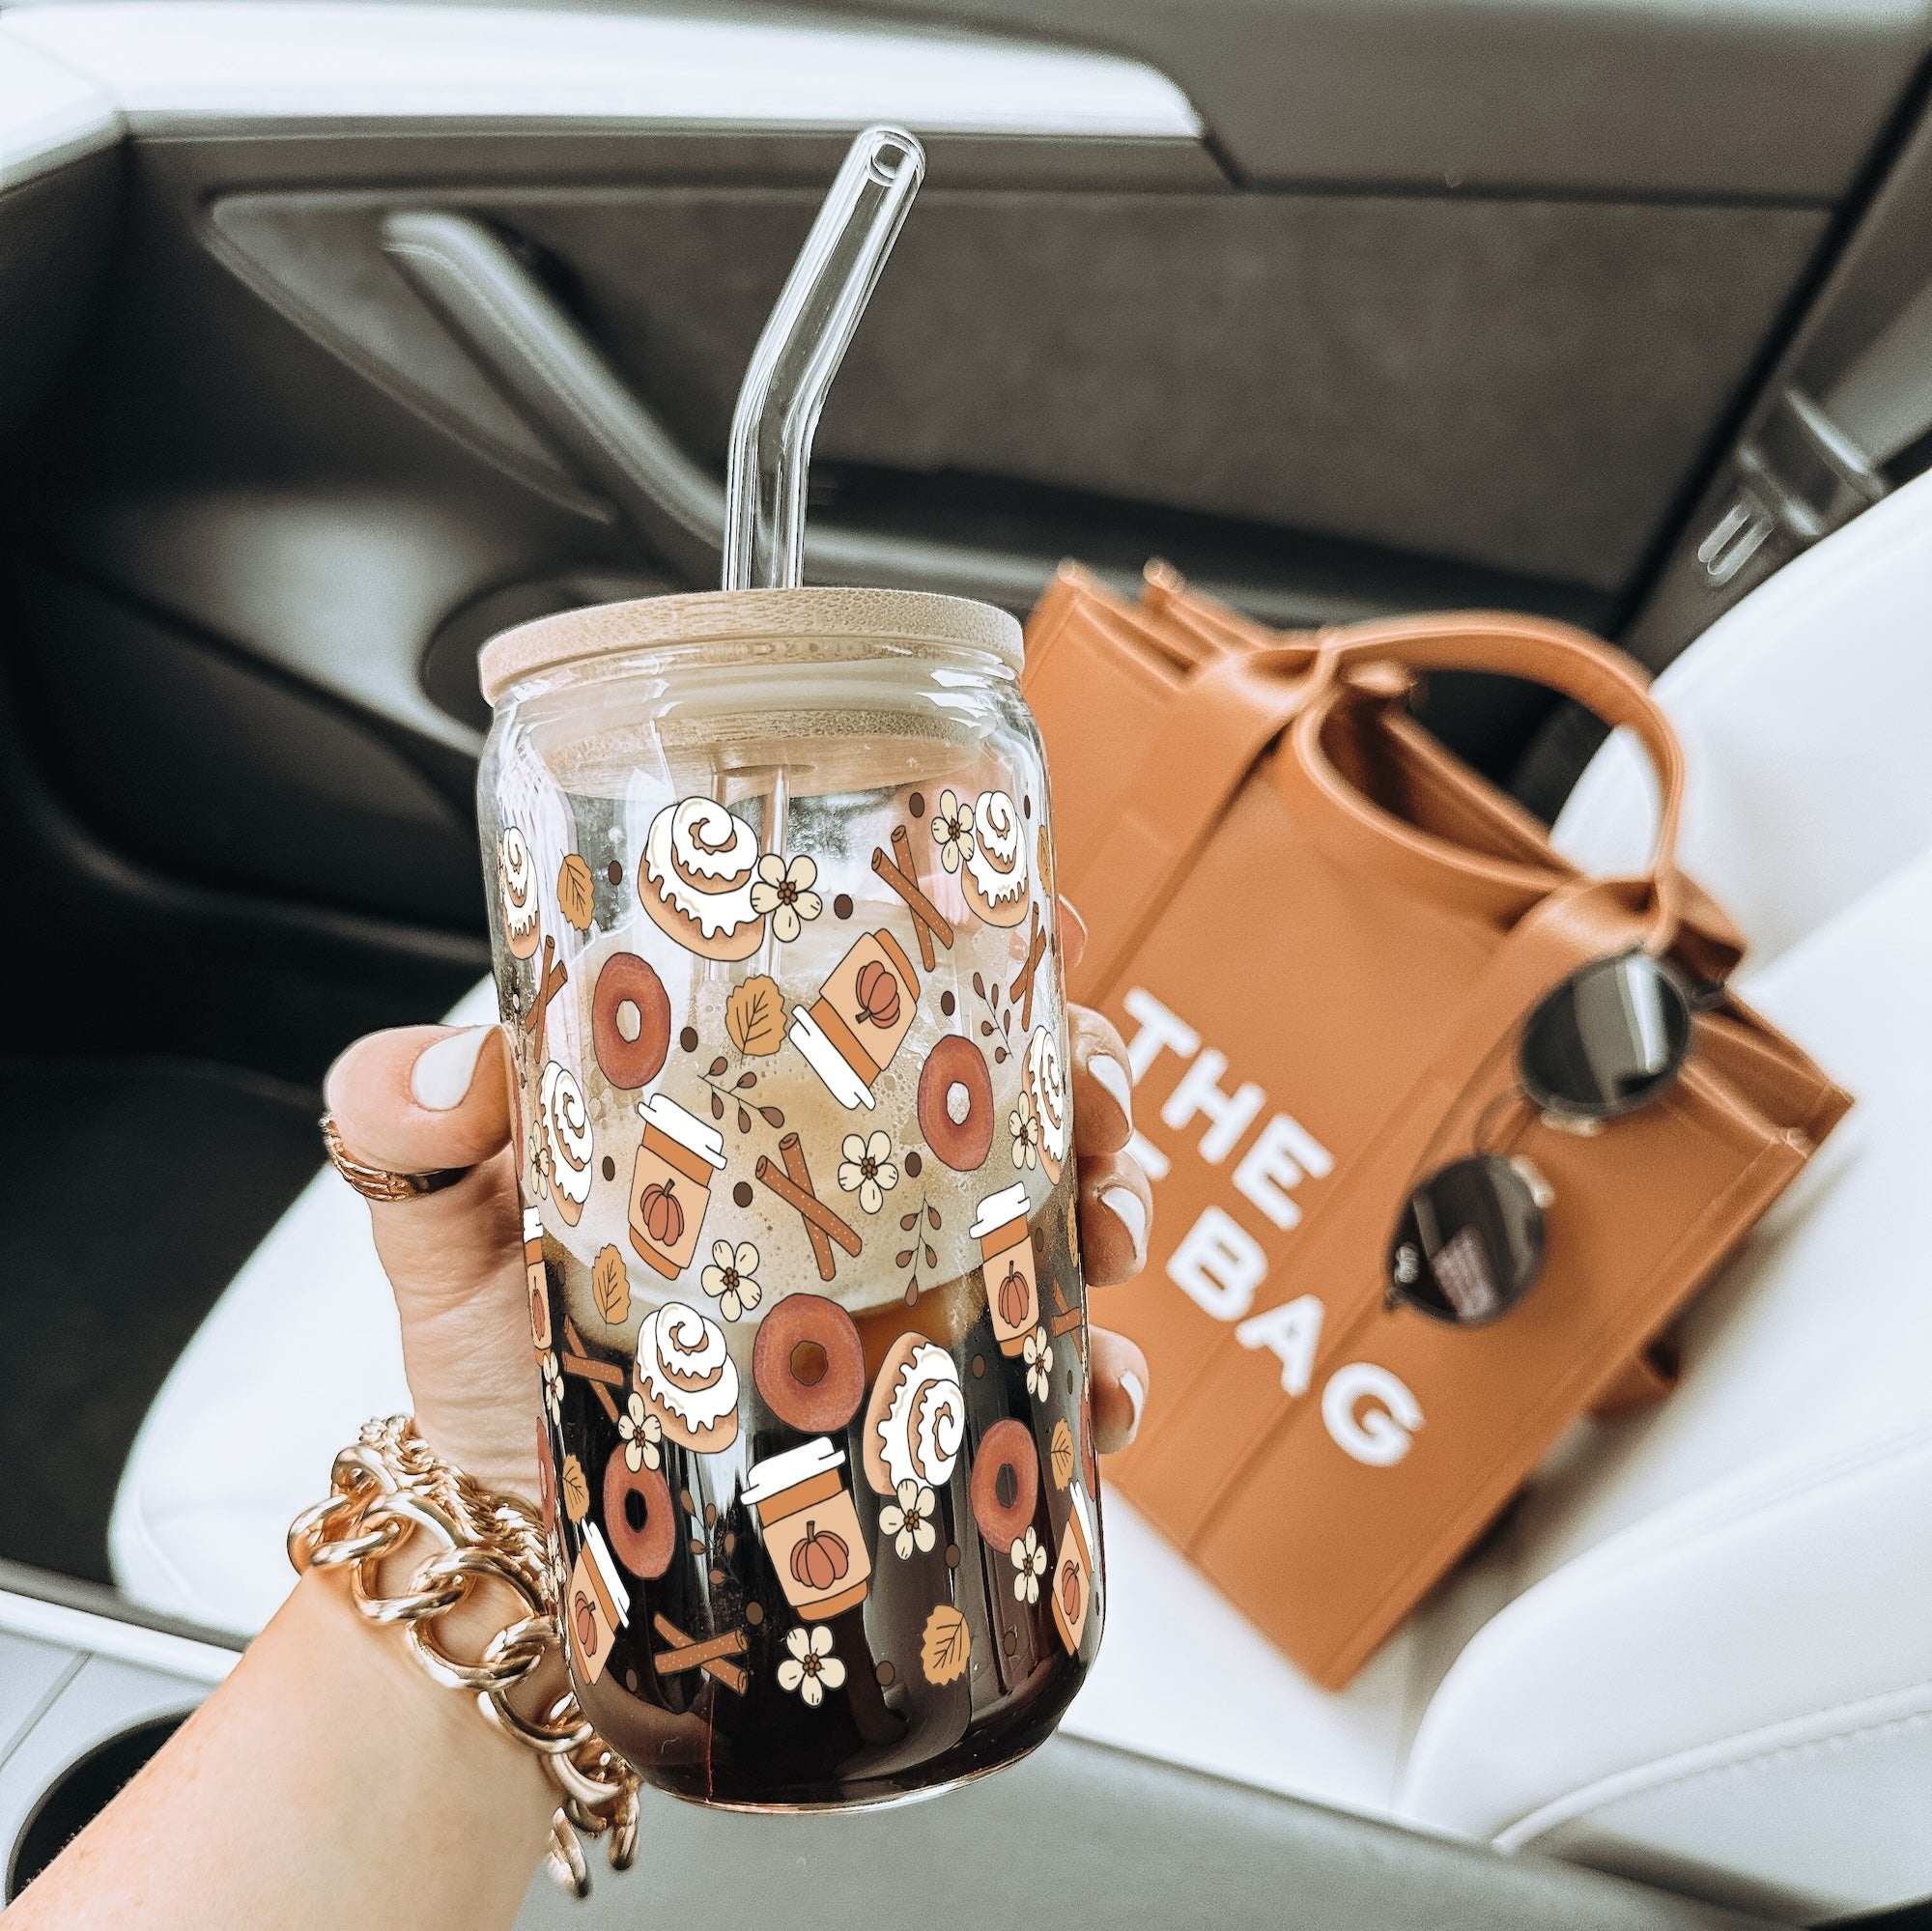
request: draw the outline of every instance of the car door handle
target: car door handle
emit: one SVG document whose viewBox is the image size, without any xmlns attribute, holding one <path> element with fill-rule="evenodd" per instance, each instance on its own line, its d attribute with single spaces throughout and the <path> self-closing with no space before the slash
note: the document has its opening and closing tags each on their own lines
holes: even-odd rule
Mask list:
<svg viewBox="0 0 1932 1931">
<path fill-rule="evenodd" d="M 722 484 L 683 449 L 661 420 L 638 399 L 509 244 L 489 227 L 464 214 L 440 211 L 394 211 L 382 221 L 383 251 L 499 388 L 576 469 L 605 493 L 639 537 L 694 583 L 718 582 L 725 525 Z M 807 529 L 806 565 L 810 580 L 867 585 L 951 591 L 1024 611 L 1034 602 L 1058 561 L 1057 557 L 871 532 L 820 520 Z"/>
</svg>

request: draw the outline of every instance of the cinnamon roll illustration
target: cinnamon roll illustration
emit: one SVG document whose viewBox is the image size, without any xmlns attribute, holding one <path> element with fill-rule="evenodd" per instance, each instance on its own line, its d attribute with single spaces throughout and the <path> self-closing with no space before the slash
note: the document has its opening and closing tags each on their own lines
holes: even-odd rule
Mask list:
<svg viewBox="0 0 1932 1931">
<path fill-rule="evenodd" d="M 879 1370 L 867 1414 L 863 1439 L 863 1466 L 868 1484 L 878 1494 L 891 1495 L 907 1480 L 923 1488 L 940 1489 L 950 1480 L 956 1465 L 964 1433 L 965 1405 L 959 1369 L 949 1350 L 916 1333 L 904 1333 L 894 1343 Z"/>
<path fill-rule="evenodd" d="M 591 1188 L 594 1141 L 583 1093 L 573 1072 L 554 1059 L 545 1065 L 539 1094 L 539 1136 L 551 1196 L 565 1223 L 573 1226 L 578 1223 Z"/>
<path fill-rule="evenodd" d="M 525 834 L 516 824 L 505 826 L 497 840 L 497 874 L 507 950 L 516 958 L 526 959 L 535 954 L 541 940 L 541 923 L 535 865 Z"/>
<path fill-rule="evenodd" d="M 723 1327 L 694 1307 L 670 1301 L 647 1314 L 639 1326 L 634 1378 L 647 1409 L 658 1417 L 666 1438 L 698 1453 L 717 1453 L 729 1446 L 737 1436 L 739 1380 Z"/>
<path fill-rule="evenodd" d="M 1029 1096 L 1039 1124 L 1038 1156 L 1050 1180 L 1059 1181 L 1068 1147 L 1069 1127 L 1067 1094 L 1056 1037 L 1044 1027 L 1036 1027 L 1029 1037 L 1022 1069 L 1024 1091 Z"/>
<path fill-rule="evenodd" d="M 664 808 L 652 819 L 637 877 L 639 899 L 654 922 L 680 946 L 700 956 L 724 961 L 746 959 L 759 948 L 766 920 L 753 910 L 752 888 L 755 881 L 760 840 L 751 825 L 712 799 L 693 797 Z"/>
<path fill-rule="evenodd" d="M 997 926 L 1011 926 L 1024 922 L 1029 902 L 1030 859 L 1028 835 L 1013 798 L 1003 790 L 980 792 L 973 807 L 973 849 L 964 858 L 960 875 L 967 900 L 983 921 Z"/>
</svg>

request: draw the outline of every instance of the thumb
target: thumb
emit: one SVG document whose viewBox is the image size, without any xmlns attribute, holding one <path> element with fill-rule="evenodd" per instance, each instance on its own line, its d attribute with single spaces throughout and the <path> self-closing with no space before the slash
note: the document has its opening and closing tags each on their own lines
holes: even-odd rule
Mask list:
<svg viewBox="0 0 1932 1931">
<path fill-rule="evenodd" d="M 463 1179 L 430 1195 L 369 1204 L 376 1249 L 396 1295 L 407 1373 L 421 1432 L 434 1450 L 486 1485 L 531 1495 L 536 1488 L 534 1450 L 538 1386 L 525 1291 L 520 1207 L 510 1137 L 509 1060 L 499 1027 L 414 1027 L 375 1034 L 356 1042 L 334 1064 L 326 1082 L 327 1102 L 347 1151 L 361 1163 L 404 1174 L 469 1168 Z"/>
</svg>

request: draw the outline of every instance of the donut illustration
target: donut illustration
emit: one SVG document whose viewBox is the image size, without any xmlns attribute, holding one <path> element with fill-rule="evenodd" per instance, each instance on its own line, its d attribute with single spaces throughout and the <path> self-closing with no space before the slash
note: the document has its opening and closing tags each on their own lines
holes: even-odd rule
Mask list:
<svg viewBox="0 0 1932 1931">
<path fill-rule="evenodd" d="M 1036 1027 L 1029 1037 L 1023 1064 L 1023 1088 L 1031 1100 L 1041 1130 L 1037 1153 L 1050 1180 L 1059 1181 L 1068 1145 L 1069 1125 L 1066 1090 L 1056 1037 L 1044 1027 Z"/>
<path fill-rule="evenodd" d="M 542 937 L 535 865 L 525 834 L 515 823 L 504 827 L 497 841 L 497 874 L 508 951 L 517 958 L 529 958 L 536 952 Z"/>
<path fill-rule="evenodd" d="M 751 825 L 713 800 L 693 797 L 664 808 L 651 821 L 637 877 L 639 899 L 655 923 L 681 947 L 700 956 L 724 962 L 752 956 L 762 941 L 766 920 L 753 909 L 752 895 L 760 843 Z"/>
<path fill-rule="evenodd" d="M 921 1068 L 916 1093 L 917 1117 L 921 1132 L 932 1152 L 953 1170 L 968 1174 L 980 1168 L 991 1150 L 996 1114 L 990 1075 L 983 1055 L 969 1037 L 949 1034 L 937 1040 Z"/>
<path fill-rule="evenodd" d="M 717 1453 L 728 1447 L 737 1437 L 739 1380 L 723 1327 L 696 1309 L 681 1302 L 668 1302 L 647 1314 L 639 1327 L 634 1378 L 647 1409 L 659 1417 L 666 1438 L 699 1453 Z"/>
<path fill-rule="evenodd" d="M 566 1224 L 577 1225 L 592 1184 L 593 1136 L 583 1094 L 574 1073 L 554 1059 L 545 1065 L 539 1094 L 539 1128 L 552 1198 Z"/>
<path fill-rule="evenodd" d="M 937 1490 L 950 1481 L 957 1462 L 964 1433 L 965 1406 L 960 1373 L 950 1351 L 921 1335 L 906 1332 L 891 1347 L 876 1377 L 864 1430 L 863 1465 L 869 1486 L 881 1495 L 892 1495 L 903 1480 Z"/>
<path fill-rule="evenodd" d="M 672 1027 L 669 999 L 657 970 L 635 952 L 613 952 L 600 968 L 594 989 L 591 1017 L 593 1048 L 600 1071 L 611 1085 L 621 1090 L 639 1090 L 649 1084 L 662 1068 L 668 1051 Z"/>
<path fill-rule="evenodd" d="M 1028 908 L 1030 872 L 1029 840 L 1018 809 L 1010 795 L 998 789 L 980 793 L 973 809 L 973 849 L 964 859 L 960 874 L 967 900 L 985 923 L 998 926 L 1013 926 L 1023 922 Z"/>
</svg>

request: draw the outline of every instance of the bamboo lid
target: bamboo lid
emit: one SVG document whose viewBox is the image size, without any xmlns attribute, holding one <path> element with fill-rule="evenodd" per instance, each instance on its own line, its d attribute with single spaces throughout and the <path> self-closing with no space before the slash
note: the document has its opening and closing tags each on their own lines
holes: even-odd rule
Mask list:
<svg viewBox="0 0 1932 1931">
<path fill-rule="evenodd" d="M 1009 613 L 982 602 L 918 591 L 812 585 L 809 587 L 697 592 L 595 606 L 530 621 L 493 638 L 479 652 L 479 679 L 485 699 L 494 704 L 505 690 L 528 676 L 589 658 L 685 643 L 820 639 L 861 643 L 870 639 L 914 651 L 933 647 L 970 648 L 994 656 L 1017 673 L 1022 662 L 1020 624 Z"/>
</svg>

